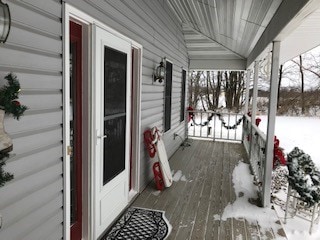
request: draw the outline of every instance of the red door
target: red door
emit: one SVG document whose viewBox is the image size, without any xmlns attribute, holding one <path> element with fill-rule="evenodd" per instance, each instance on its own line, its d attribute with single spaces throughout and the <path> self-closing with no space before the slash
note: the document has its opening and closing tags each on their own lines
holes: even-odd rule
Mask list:
<svg viewBox="0 0 320 240">
<path fill-rule="evenodd" d="M 70 198 L 71 206 L 70 213 L 71 217 L 70 221 L 71 227 L 71 240 L 79 240 L 82 236 L 82 94 L 81 96 L 82 88 L 82 26 L 70 21 L 70 141 L 72 152 L 70 156 Z"/>
</svg>

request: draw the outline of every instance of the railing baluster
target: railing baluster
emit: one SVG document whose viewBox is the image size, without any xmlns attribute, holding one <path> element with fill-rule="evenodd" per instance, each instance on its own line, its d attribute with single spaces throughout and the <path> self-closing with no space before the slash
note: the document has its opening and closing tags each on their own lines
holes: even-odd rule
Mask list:
<svg viewBox="0 0 320 240">
<path fill-rule="evenodd" d="M 229 129 L 224 127 L 224 125 L 217 115 L 217 113 L 213 111 L 188 111 L 187 114 L 193 114 L 193 118 L 191 123 L 186 124 L 188 127 L 187 132 L 189 137 L 207 138 L 211 138 L 215 141 L 218 140 L 233 141 L 240 142 L 243 140 L 241 135 L 236 131 L 243 131 L 244 135 L 248 130 L 245 124 L 246 119 L 244 119 L 242 123 L 243 125 L 243 130 L 240 129 L 241 125 L 234 129 Z M 224 119 L 226 126 L 234 126 L 240 118 L 237 113 L 232 113 L 228 112 L 227 114 L 221 115 L 221 118 Z M 242 139 L 237 139 L 240 137 Z M 211 119 L 209 122 L 209 118 Z M 193 129 L 189 128 L 193 127 Z"/>
<path fill-rule="evenodd" d="M 200 127 L 200 137 L 202 137 L 202 127 L 204 126 L 202 126 L 203 112 L 199 113 L 201 114 Z"/>
<path fill-rule="evenodd" d="M 214 116 L 214 120 L 213 133 L 213 139 L 215 142 L 216 136 L 216 117 L 217 117 L 215 113 Z"/>
</svg>

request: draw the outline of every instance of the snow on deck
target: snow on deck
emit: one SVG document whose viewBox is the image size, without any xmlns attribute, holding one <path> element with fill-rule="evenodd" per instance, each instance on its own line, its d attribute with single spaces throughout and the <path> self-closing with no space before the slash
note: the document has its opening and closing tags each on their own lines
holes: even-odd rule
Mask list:
<svg viewBox="0 0 320 240">
<path fill-rule="evenodd" d="M 175 239 L 179 240 L 192 239 L 224 240 L 269 239 L 283 239 L 280 235 L 283 231 L 274 211 L 270 209 L 260 208 L 248 202 L 256 197 L 255 187 L 252 183 L 252 177 L 249 171 L 248 165 L 241 161 L 246 158 L 244 147 L 240 144 L 206 141 L 192 140 L 191 147 L 181 148 L 170 158 L 170 165 L 173 172 L 174 181 L 172 186 L 161 192 L 157 191 L 153 182 L 147 186 L 147 187 L 134 202 L 132 206 L 163 210 L 173 228 L 171 233 L 168 239 Z"/>
</svg>

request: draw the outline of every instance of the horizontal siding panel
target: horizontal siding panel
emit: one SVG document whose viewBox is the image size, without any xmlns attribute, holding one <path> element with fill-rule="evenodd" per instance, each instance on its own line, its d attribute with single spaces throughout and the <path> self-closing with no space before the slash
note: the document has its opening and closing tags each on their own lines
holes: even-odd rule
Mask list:
<svg viewBox="0 0 320 240">
<path fill-rule="evenodd" d="M 169 33 L 167 37 L 165 33 L 159 29 L 161 29 L 161 25 L 159 25 L 159 21 L 155 22 L 158 26 L 153 25 L 152 32 L 148 31 L 148 29 L 145 29 L 135 22 L 138 21 L 139 23 L 139 16 L 136 15 L 134 19 L 127 18 L 127 14 L 123 15 L 119 14 L 117 15 L 116 12 L 121 13 L 121 12 L 117 10 L 114 6 L 119 4 L 119 2 L 114 2 L 108 6 L 105 1 L 104 3 L 95 2 L 94 4 L 107 14 L 112 16 L 116 15 L 118 16 L 118 23 L 120 23 L 125 27 L 130 30 L 129 24 L 134 23 L 135 34 L 142 36 L 146 39 L 147 39 L 153 44 L 157 46 L 162 47 L 162 49 L 166 49 L 170 51 L 170 52 L 174 52 L 179 51 L 179 48 L 177 44 L 174 44 L 174 41 L 170 39 L 168 42 L 168 36 L 171 36 L 173 35 Z M 132 8 L 136 7 L 136 5 L 132 4 L 131 5 Z M 144 21 L 148 22 L 145 18 Z M 165 44 L 166 41 L 169 44 Z M 158 19 L 161 21 L 161 18 Z M 157 7 L 160 8 L 162 7 Z M 157 31 L 154 30 L 156 29 Z"/>
<path fill-rule="evenodd" d="M 60 163 L 52 166 L 25 178 L 21 179 L 17 181 L 14 180 L 6 184 L 1 190 L 3 193 L 0 197 L 0 209 L 2 209 L 13 202 L 17 201 L 21 199 L 30 194 L 32 194 L 38 190 L 43 188 L 49 185 L 53 182 L 58 180 L 60 177 L 62 167 L 62 163 Z M 16 190 L 13 192 L 10 191 L 10 188 Z M 2 238 L 1 234 L 0 235 Z"/>
<path fill-rule="evenodd" d="M 31 6 L 49 14 L 51 14 L 59 18 L 61 18 L 62 13 L 61 4 L 59 1 L 53 0 L 40 1 L 38 0 L 21 0 L 23 3 Z"/>
<path fill-rule="evenodd" d="M 163 113 L 163 106 L 159 106 L 161 107 L 157 107 L 142 111 L 141 116 L 143 118 L 148 118 L 146 117 L 150 116 L 161 113 L 162 115 Z"/>
<path fill-rule="evenodd" d="M 28 94 L 30 93 L 26 90 L 24 91 L 23 91 L 20 98 L 20 102 L 27 106 L 28 106 L 29 109 L 38 109 L 44 106 L 48 108 L 53 108 L 57 106 L 62 106 L 62 98 L 63 98 L 62 94 L 59 89 L 57 93 L 51 93 L 47 91 L 46 92 L 36 91 L 31 95 Z"/>
<path fill-rule="evenodd" d="M 62 154 L 62 150 L 61 146 L 57 146 L 53 148 L 51 148 L 51 149 L 27 156 L 22 159 L 20 159 L 18 154 L 17 153 L 16 158 L 11 159 L 7 162 L 6 167 L 7 171 L 13 173 L 15 177 L 15 179 L 18 179 L 22 177 L 22 176 L 26 176 L 27 173 L 31 173 L 37 171 L 39 171 L 55 164 L 58 164 L 61 160 Z M 16 148 L 17 143 L 14 147 Z"/>
<path fill-rule="evenodd" d="M 62 65 L 61 58 L 57 57 L 50 57 L 33 53 L 30 53 L 23 51 L 13 49 L 9 49 L 7 46 L 3 46 L 3 48 L 0 44 L 0 49 L 2 57 L 3 56 L 10 56 L 10 58 L 0 58 L 0 65 L 5 65 L 13 67 L 35 69 L 52 71 L 61 72 L 62 68 Z"/>
<path fill-rule="evenodd" d="M 164 93 L 164 84 L 160 85 L 156 84 L 152 84 L 150 85 L 143 85 L 142 88 L 142 94 L 147 93 L 156 93 L 154 92 L 160 93 L 158 92 Z"/>
<path fill-rule="evenodd" d="M 46 237 L 45 239 L 48 240 L 61 240 L 64 238 L 60 236 L 63 236 L 63 226 L 61 223 L 58 227 L 51 232 L 49 232 L 49 233 Z"/>
<path fill-rule="evenodd" d="M 29 234 L 25 236 L 22 240 L 44 240 L 42 239 L 48 240 L 52 239 L 57 240 L 62 239 L 61 237 L 63 233 L 63 227 L 61 223 L 58 223 L 63 219 L 63 215 L 62 211 L 58 211 L 53 217 L 46 221 L 41 223 L 36 229 Z M 53 232 L 52 228 L 54 228 Z M 40 229 L 41 231 L 38 230 Z"/>
<path fill-rule="evenodd" d="M 38 34 L 33 32 L 28 28 L 23 29 L 12 26 L 8 40 L 9 43 L 16 45 L 24 47 L 28 47 L 32 49 L 34 49 L 45 52 L 62 54 L 62 43 L 60 39 L 51 37 L 44 35 Z M 34 40 L 35 38 L 39 39 L 35 42 Z"/>
<path fill-rule="evenodd" d="M 55 198 L 48 202 L 43 206 L 40 207 L 34 211 L 25 218 L 22 219 L 16 223 L 5 229 L 1 232 L 1 238 L 3 235 L 4 239 L 23 239 L 30 231 L 30 229 L 34 230 L 38 227 L 44 222 L 48 220 L 48 216 L 54 216 L 61 212 L 62 200 L 62 195 Z M 59 215 L 62 216 L 62 214 Z M 19 231 L 16 230 L 19 229 Z"/>
<path fill-rule="evenodd" d="M 20 199 L 16 202 L 12 203 L 6 208 L 2 210 L 2 214 L 5 219 L 4 223 L 4 227 L 12 225 L 17 222 L 23 217 L 27 216 L 40 207 L 44 205 L 52 199 L 53 199 L 57 196 L 61 195 L 61 191 L 63 186 L 63 182 L 62 179 L 58 179 L 58 180 L 43 188 L 37 191 L 32 194 Z"/>
<path fill-rule="evenodd" d="M 142 94 L 141 99 L 143 101 L 154 100 L 158 100 L 162 101 L 163 99 L 164 94 L 162 92 L 158 93 L 160 92 L 156 93 L 146 93 Z"/>
<path fill-rule="evenodd" d="M 50 76 L 39 74 L 33 74 L 17 72 L 13 72 L 17 77 L 19 80 L 22 91 L 21 90 L 22 95 L 24 93 L 24 89 L 37 89 L 41 90 L 52 89 L 62 89 L 62 76 Z M 3 79 L 9 72 L 4 71 L 0 71 L 0 79 Z"/>
<path fill-rule="evenodd" d="M 158 114 L 144 118 L 141 121 L 141 125 L 142 125 L 141 129 L 149 128 L 160 125 L 161 127 L 163 123 L 163 113 L 159 113 L 161 114 Z M 162 128 L 159 129 L 162 130 Z"/>
<path fill-rule="evenodd" d="M 16 1 L 10 1 L 9 5 L 10 9 L 12 22 L 20 22 L 33 27 L 49 33 L 54 35 L 61 36 L 62 30 L 61 18 L 60 17 L 56 17 L 53 19 L 48 17 L 48 15 L 45 15 L 45 11 L 42 15 L 37 8 L 27 8 L 18 2 Z"/>
<path fill-rule="evenodd" d="M 141 109 L 142 111 L 152 108 L 156 107 L 163 106 L 163 103 L 162 103 L 157 100 L 149 100 L 151 101 L 146 101 L 141 103 Z"/>
<path fill-rule="evenodd" d="M 6 117 L 5 120 L 5 124 L 6 130 L 9 134 L 13 134 L 33 129 L 35 130 L 41 128 L 45 128 L 49 126 L 52 126 L 57 124 L 62 123 L 62 111 L 56 112 L 37 114 L 33 114 L 31 115 L 27 114 L 27 110 L 24 116 L 19 119 L 21 120 L 18 121 L 10 119 L 12 118 Z"/>
<path fill-rule="evenodd" d="M 154 31 L 155 28 L 158 32 L 160 32 L 167 37 L 166 41 L 167 40 L 171 41 L 172 44 L 176 46 L 180 43 L 178 42 L 184 42 L 184 38 L 176 38 L 180 36 L 175 36 L 175 30 L 170 31 L 168 27 L 172 25 L 174 23 L 170 21 L 165 25 L 158 22 L 154 16 L 155 16 L 152 11 L 151 15 L 150 13 L 152 10 L 152 8 L 147 9 L 144 7 L 140 7 L 144 5 L 140 4 L 129 6 L 134 9 L 135 14 L 139 16 L 143 16 L 144 18 L 142 23 L 147 23 L 150 28 Z M 156 9 L 160 11 L 162 10 L 158 6 L 154 9 Z M 153 26 L 157 26 L 156 28 Z M 146 2 L 147 3 L 151 1 Z"/>
<path fill-rule="evenodd" d="M 159 38 L 163 37 L 161 33 L 156 35 L 151 38 L 145 38 L 149 35 L 146 31 L 140 32 L 139 27 L 135 23 L 135 21 L 128 21 L 124 14 L 116 14 L 110 10 L 113 8 L 113 2 L 101 2 L 97 0 L 93 1 L 86 0 L 81 2 L 74 0 L 66 0 L 84 11 L 90 13 L 109 26 L 117 30 L 123 34 L 133 39 L 138 42 L 144 46 L 144 50 L 149 49 L 156 55 L 160 58 L 163 57 L 163 53 L 167 53 L 166 56 L 170 56 L 170 59 L 180 62 L 187 62 L 187 54 L 185 50 L 184 41 L 178 46 L 173 46 L 170 42 L 163 40 L 159 41 Z M 181 29 L 176 29 L 175 36 L 179 30 L 182 35 Z M 136 4 L 145 5 L 145 3 L 140 2 Z M 178 52 L 180 54 L 171 54 Z M 156 30 L 158 26 L 154 26 Z M 163 6 L 159 6 L 160 9 Z"/>
</svg>

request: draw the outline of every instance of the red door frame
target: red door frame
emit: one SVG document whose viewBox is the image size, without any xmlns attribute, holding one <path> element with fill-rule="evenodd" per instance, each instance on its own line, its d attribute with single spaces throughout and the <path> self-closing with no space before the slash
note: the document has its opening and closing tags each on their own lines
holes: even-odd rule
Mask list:
<svg viewBox="0 0 320 240">
<path fill-rule="evenodd" d="M 74 74 L 75 72 L 75 85 L 70 83 L 70 89 L 73 93 L 73 111 L 75 111 L 73 122 L 74 126 L 73 139 L 73 161 L 75 161 L 75 171 L 76 205 L 75 204 L 76 211 L 75 220 L 71 227 L 70 232 L 71 236 L 71 240 L 78 240 L 82 238 L 82 26 L 70 21 L 70 43 L 75 44 L 76 52 L 75 66 L 73 66 L 75 69 Z"/>
</svg>

